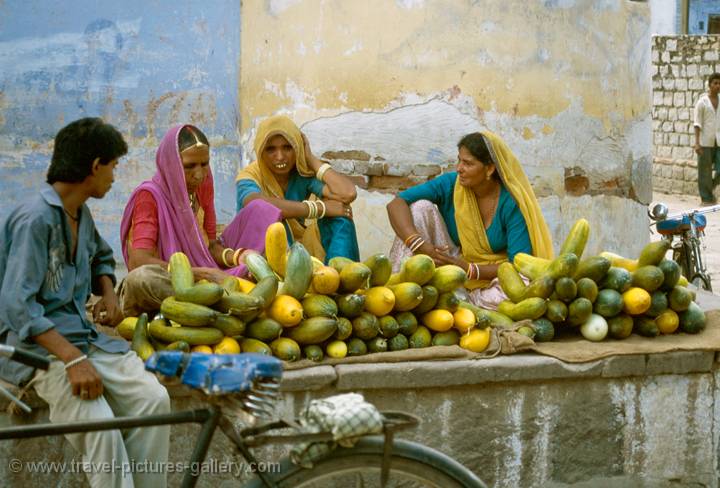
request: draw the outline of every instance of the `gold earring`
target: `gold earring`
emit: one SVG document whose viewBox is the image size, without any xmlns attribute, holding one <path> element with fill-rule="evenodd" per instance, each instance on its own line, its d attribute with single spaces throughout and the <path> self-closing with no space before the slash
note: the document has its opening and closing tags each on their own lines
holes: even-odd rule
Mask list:
<svg viewBox="0 0 720 488">
<path fill-rule="evenodd" d="M 487 174 L 486 176 L 486 180 L 490 180 L 491 176 L 491 174 Z"/>
</svg>

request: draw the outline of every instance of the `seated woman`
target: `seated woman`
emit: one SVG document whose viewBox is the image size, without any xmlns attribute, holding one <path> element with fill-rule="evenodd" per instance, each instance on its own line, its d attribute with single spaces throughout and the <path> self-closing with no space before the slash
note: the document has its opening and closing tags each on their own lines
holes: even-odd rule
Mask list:
<svg viewBox="0 0 720 488">
<path fill-rule="evenodd" d="M 197 128 L 190 125 L 180 125 L 170 129 L 161 142 L 156 155 L 157 171 L 151 180 L 145 181 L 134 190 L 125 208 L 121 225 L 121 239 L 123 255 L 129 272 L 119 290 L 124 314 L 130 316 L 158 310 L 162 300 L 173 293 L 166 264 L 173 253 L 180 251 L 186 254 L 193 268 L 195 278 L 219 282 L 230 275 L 241 276 L 247 273 L 243 256 L 250 250 L 264 252 L 265 234 L 267 227 L 281 218 L 280 210 L 266 202 L 258 201 L 239 212 L 218 239 L 216 235 L 216 221 L 213 179 L 209 163 L 210 155 L 208 138 Z"/>
<path fill-rule="evenodd" d="M 497 270 L 500 263 L 513 260 L 515 254 L 522 252 L 545 258 L 551 258 L 553 253 L 550 234 L 533 191 L 519 162 L 501 138 L 489 132 L 467 134 L 458 143 L 458 159 L 457 172 L 446 173 L 427 182 L 399 193 L 387 206 L 390 222 L 397 236 L 389 253 L 395 272 L 400 268 L 401 260 L 413 254 L 425 254 L 431 256 L 438 265 L 455 264 L 466 270 L 471 301 L 478 306 L 494 310 L 500 302 L 506 298 L 497 281 Z"/>
<path fill-rule="evenodd" d="M 349 178 L 333 170 L 329 164 L 322 161 L 313 155 L 306 138 L 292 120 L 285 116 L 273 116 L 260 123 L 255 138 L 254 148 L 257 160 L 239 172 L 236 183 L 237 205 L 238 210 L 246 208 L 249 204 L 258 200 L 264 200 L 281 210 L 290 242 L 297 240 L 303 243 L 312 255 L 326 262 L 333 257 L 340 256 L 359 261 L 359 253 L 356 233 L 350 204 L 356 197 L 355 186 Z M 306 226 L 306 218 L 316 221 Z M 317 200 L 308 200 L 312 194 Z"/>
</svg>

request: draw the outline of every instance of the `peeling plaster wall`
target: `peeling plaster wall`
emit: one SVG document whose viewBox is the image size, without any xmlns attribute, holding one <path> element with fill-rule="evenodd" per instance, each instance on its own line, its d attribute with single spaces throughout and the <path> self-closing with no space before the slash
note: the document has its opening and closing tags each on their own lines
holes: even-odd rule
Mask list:
<svg viewBox="0 0 720 488">
<path fill-rule="evenodd" d="M 216 180 L 216 201 L 220 222 L 229 221 L 234 214 L 234 177 L 238 161 L 237 122 L 240 33 L 240 1 L 222 0 L 213 3 L 213 8 L 200 8 L 193 0 L 179 0 L 171 3 L 154 0 L 114 2 L 74 1 L 71 6 L 66 2 L 49 1 L 0 2 L 0 179 L 0 191 L 4 202 L 14 202 L 42 185 L 52 150 L 52 138 L 63 125 L 79 117 L 100 116 L 114 124 L 128 141 L 130 152 L 117 169 L 114 187 L 104 200 L 89 202 L 101 232 L 119 255 L 119 223 L 125 203 L 135 185 L 154 174 L 155 150 L 160 139 L 171 125 L 184 122 L 196 124 L 210 137 L 212 146 L 212 165 Z M 9 210 L 9 204 L 0 204 L 0 217 Z"/>
<path fill-rule="evenodd" d="M 598 222 L 640 221 L 651 195 L 651 143 L 649 57 L 650 14 L 648 4 L 619 0 L 596 1 L 552 0 L 525 2 L 450 0 L 433 2 L 372 0 L 365 2 L 340 2 L 276 0 L 243 4 L 240 98 L 244 101 L 240 113 L 244 165 L 256 158 L 251 149 L 256 122 L 271 114 L 287 113 L 303 126 L 316 153 L 356 150 L 395 165 L 434 164 L 446 165 L 456 159 L 456 141 L 465 133 L 481 129 L 493 130 L 504 137 L 522 162 L 534 184 L 551 227 L 562 234 L 569 228 L 566 216 L 593 211 Z M 649 239 L 642 224 L 619 236 L 611 232 L 590 246 L 634 253 Z M 620 206 L 590 203 L 602 196 L 621 196 Z"/>
</svg>

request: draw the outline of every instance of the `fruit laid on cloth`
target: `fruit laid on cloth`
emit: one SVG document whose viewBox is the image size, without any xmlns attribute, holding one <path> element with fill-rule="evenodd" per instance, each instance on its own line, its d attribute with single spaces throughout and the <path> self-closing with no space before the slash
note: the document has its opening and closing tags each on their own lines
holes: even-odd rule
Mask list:
<svg viewBox="0 0 720 488">
<path fill-rule="evenodd" d="M 133 332 L 131 347 L 143 361 L 146 361 L 155 351 L 149 339 L 147 328 L 148 324 L 148 318 L 147 314 L 143 313 L 137 319 Z"/>
<path fill-rule="evenodd" d="M 259 253 L 250 253 L 245 260 L 252 277 L 246 280 L 228 276 L 220 285 L 202 280 L 194 282 L 188 259 L 180 252 L 168 263 L 175 294 L 162 303 L 160 313 L 146 328 L 146 343 L 153 350 L 176 348 L 232 353 L 236 350 L 273 355 L 289 362 L 304 358 L 315 361 L 406 349 L 457 345 L 479 352 L 487 349 L 493 327 L 511 327 L 519 320 L 531 320 L 529 325 L 515 329 L 539 342 L 554 340 L 556 334 L 577 334 L 592 340 L 623 339 L 634 333 L 647 337 L 665 334 L 702 332 L 706 319 L 676 262 L 664 258 L 667 243 L 653 243 L 644 247 L 637 261 L 607 252 L 594 256 L 584 255 L 589 237 L 589 224 L 583 218 L 574 224 L 555 259 L 542 259 L 522 253 L 515 255 L 513 263 L 502 263 L 498 268 L 498 281 L 508 297 L 495 311 L 478 307 L 464 300 L 466 272 L 456 265 L 437 266 L 429 256 L 414 255 L 404 261 L 399 272 L 392 275 L 390 259 L 380 253 L 360 262 L 337 256 L 326 265 L 311 256 L 299 241 L 288 248 L 282 223 L 277 225 L 265 236 L 269 262 Z M 135 318 L 128 318 L 118 326 L 118 333 L 132 341 L 137 332 L 139 345 L 144 343 Z"/>
<path fill-rule="evenodd" d="M 288 243 L 285 228 L 282 222 L 276 222 L 267 227 L 265 238 L 265 253 L 267 261 L 271 268 L 279 277 L 284 278 L 286 272 Z"/>
<path fill-rule="evenodd" d="M 277 295 L 266 312 L 269 317 L 279 323 L 284 327 L 291 327 L 299 324 L 303 317 L 304 308 L 298 300 L 291 296 L 287 295 Z M 329 299 L 333 305 L 335 305 L 333 300 Z"/>
<path fill-rule="evenodd" d="M 608 335 L 608 324 L 603 316 L 596 314 L 591 314 L 590 318 L 581 325 L 580 329 L 581 333 L 585 339 L 595 342 L 602 341 Z"/>
<path fill-rule="evenodd" d="M 589 236 L 590 227 L 589 223 L 586 219 L 582 218 L 576 221 L 570 230 L 563 243 L 558 254 L 561 255 L 568 253 L 572 253 L 579 259 L 581 258 L 587 243 Z"/>
<path fill-rule="evenodd" d="M 462 348 L 478 353 L 483 351 L 488 347 L 490 340 L 490 327 L 485 329 L 473 329 L 461 336 L 459 344 Z"/>
<path fill-rule="evenodd" d="M 311 287 L 315 294 L 329 295 L 334 294 L 338 289 L 340 285 L 340 274 L 332 267 L 323 265 L 314 269 L 311 281 Z"/>
<path fill-rule="evenodd" d="M 379 317 L 389 314 L 393 309 L 395 305 L 395 296 L 389 288 L 382 286 L 369 288 L 365 294 L 365 310 Z"/>
<path fill-rule="evenodd" d="M 301 358 L 301 352 L 299 344 L 290 338 L 282 337 L 273 340 L 270 344 L 270 348 L 274 356 L 286 361 L 295 361 Z"/>
<path fill-rule="evenodd" d="M 375 254 L 363 262 L 371 270 L 370 281 L 369 283 L 371 287 L 386 285 L 392 273 L 392 265 L 388 257 L 383 254 Z"/>
<path fill-rule="evenodd" d="M 241 351 L 239 343 L 231 337 L 224 337 L 220 342 L 213 346 L 212 351 L 216 354 L 239 354 Z"/>
<path fill-rule="evenodd" d="M 168 271 L 170 274 L 171 282 L 173 289 L 176 293 L 180 292 L 194 285 L 194 279 L 192 269 L 189 260 L 186 255 L 180 252 L 173 253 L 168 261 Z"/>
<path fill-rule="evenodd" d="M 138 319 L 138 317 L 125 317 L 116 327 L 118 334 L 122 337 L 127 340 L 131 340 L 133 336 L 133 332 Z"/>
<path fill-rule="evenodd" d="M 433 277 L 436 268 L 433 259 L 428 256 L 423 254 L 419 254 L 408 258 L 403 264 L 401 272 L 404 281 L 415 283 L 422 286 L 429 282 Z"/>
<path fill-rule="evenodd" d="M 289 295 L 300 301 L 307 291 L 311 281 L 313 272 L 313 267 L 310 255 L 303 245 L 296 241 L 290 248 L 288 255 L 285 280 L 281 289 L 280 294 Z"/>
</svg>

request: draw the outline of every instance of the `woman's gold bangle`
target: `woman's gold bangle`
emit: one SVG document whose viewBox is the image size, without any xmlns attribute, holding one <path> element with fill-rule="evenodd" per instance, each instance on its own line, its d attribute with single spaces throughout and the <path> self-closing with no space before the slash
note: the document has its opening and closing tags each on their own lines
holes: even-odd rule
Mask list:
<svg viewBox="0 0 720 488">
<path fill-rule="evenodd" d="M 232 267 L 232 264 L 227 261 L 226 254 L 229 251 L 231 254 L 233 251 L 233 249 L 229 248 L 225 248 L 222 253 L 222 260 L 226 267 Z"/>
</svg>

